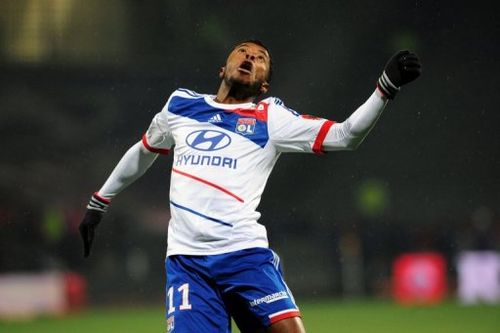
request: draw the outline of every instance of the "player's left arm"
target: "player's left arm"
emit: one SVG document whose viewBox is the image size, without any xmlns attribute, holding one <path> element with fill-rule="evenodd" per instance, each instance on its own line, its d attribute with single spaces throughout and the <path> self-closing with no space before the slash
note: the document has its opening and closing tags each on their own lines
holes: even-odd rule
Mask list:
<svg viewBox="0 0 500 333">
<path fill-rule="evenodd" d="M 377 83 L 377 89 L 369 98 L 342 123 L 336 123 L 331 126 L 326 135 L 322 144 L 322 150 L 326 151 L 343 150 L 352 150 L 358 147 L 374 126 L 381 115 L 389 99 L 393 99 L 400 90 L 402 86 L 416 79 L 421 73 L 421 65 L 417 55 L 409 51 L 400 51 L 391 57 Z"/>
<path fill-rule="evenodd" d="M 84 257 L 88 257 L 93 243 L 96 228 L 103 218 L 112 199 L 142 176 L 156 160 L 159 154 L 167 154 L 169 150 L 175 143 L 168 125 L 165 109 L 154 117 L 146 133 L 143 135 L 142 140 L 133 145 L 122 157 L 100 190 L 92 195 L 87 207 L 85 215 L 79 227 L 84 246 Z"/>
</svg>

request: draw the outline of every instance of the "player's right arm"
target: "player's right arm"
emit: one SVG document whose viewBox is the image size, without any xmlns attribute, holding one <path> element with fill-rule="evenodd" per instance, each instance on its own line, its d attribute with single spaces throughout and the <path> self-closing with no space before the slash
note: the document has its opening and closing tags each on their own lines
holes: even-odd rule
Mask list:
<svg viewBox="0 0 500 333">
<path fill-rule="evenodd" d="M 92 196 L 87 206 L 87 210 L 83 220 L 79 227 L 80 233 L 82 237 L 84 245 L 84 257 L 88 257 L 90 253 L 96 227 L 100 222 L 110 203 L 113 198 L 145 173 L 157 158 L 159 154 L 167 154 L 174 142 L 169 129 L 166 117 L 166 109 L 156 115 L 147 131 L 141 140 L 135 144 L 125 153 L 99 191 L 95 192 Z"/>
<path fill-rule="evenodd" d="M 343 122 L 332 126 L 328 132 L 322 145 L 323 150 L 352 150 L 358 147 L 374 126 L 381 115 L 386 105 L 388 100 L 392 100 L 403 86 L 416 79 L 421 73 L 421 65 L 417 55 L 409 51 L 405 50 L 398 52 L 391 57 L 387 63 L 382 74 L 377 82 L 377 88 L 371 96 Z"/>
<path fill-rule="evenodd" d="M 280 100 L 274 102 L 273 111 L 270 115 L 271 121 L 269 125 L 271 139 L 278 151 L 283 152 L 310 152 L 321 153 L 325 151 L 346 150 L 355 150 L 376 124 L 389 100 L 393 99 L 402 86 L 416 79 L 421 74 L 421 67 L 419 59 L 415 54 L 408 51 L 400 51 L 391 57 L 386 65 L 382 75 L 377 83 L 377 88 L 373 94 L 343 122 L 339 123 L 324 119 L 307 116 L 301 116 L 294 111 L 285 107 Z"/>
</svg>

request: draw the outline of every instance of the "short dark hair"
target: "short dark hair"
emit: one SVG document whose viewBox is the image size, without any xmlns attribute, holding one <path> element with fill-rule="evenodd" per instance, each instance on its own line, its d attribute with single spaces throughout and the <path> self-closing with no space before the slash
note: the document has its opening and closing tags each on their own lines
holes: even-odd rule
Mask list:
<svg viewBox="0 0 500 333">
<path fill-rule="evenodd" d="M 240 42 L 235 45 L 235 48 L 239 45 L 247 43 L 250 43 L 255 44 L 265 49 L 267 52 L 269 56 L 270 63 L 268 76 L 267 79 L 268 83 L 272 82 L 271 81 L 272 76 L 273 72 L 273 63 L 271 53 L 269 49 L 261 40 L 255 39 L 247 39 Z"/>
</svg>

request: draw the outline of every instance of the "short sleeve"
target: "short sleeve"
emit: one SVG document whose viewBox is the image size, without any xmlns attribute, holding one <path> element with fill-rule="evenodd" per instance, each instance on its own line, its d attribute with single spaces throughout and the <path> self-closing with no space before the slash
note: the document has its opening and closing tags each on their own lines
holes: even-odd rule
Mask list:
<svg viewBox="0 0 500 333">
<path fill-rule="evenodd" d="M 333 121 L 308 115 L 301 115 L 293 110 L 288 108 L 278 99 L 274 99 L 270 104 L 270 108 L 268 116 L 269 120 L 268 124 L 270 140 L 279 152 L 313 152 L 319 154 L 323 154 L 322 145 L 328 131 L 334 123 Z"/>
<path fill-rule="evenodd" d="M 163 110 L 155 115 L 147 131 L 143 136 L 142 141 L 144 146 L 150 151 L 155 153 L 164 154 L 168 154 L 169 151 L 174 144 L 174 140 L 171 132 L 169 126 L 167 118 L 167 106 L 165 106 Z"/>
</svg>

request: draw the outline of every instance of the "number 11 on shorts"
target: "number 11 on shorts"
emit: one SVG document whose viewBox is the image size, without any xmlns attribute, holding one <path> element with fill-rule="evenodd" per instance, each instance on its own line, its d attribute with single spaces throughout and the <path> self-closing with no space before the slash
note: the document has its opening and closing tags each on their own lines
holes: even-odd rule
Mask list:
<svg viewBox="0 0 500 333">
<path fill-rule="evenodd" d="M 176 290 L 180 293 L 181 293 L 182 299 L 182 301 L 179 307 L 179 310 L 189 310 L 193 307 L 192 306 L 189 301 L 189 283 L 186 283 L 182 285 Z M 168 289 L 167 293 L 168 301 L 168 314 L 175 312 L 175 308 L 173 300 L 174 287 L 173 286 Z"/>
</svg>

